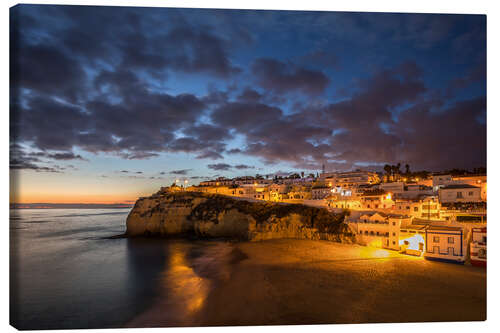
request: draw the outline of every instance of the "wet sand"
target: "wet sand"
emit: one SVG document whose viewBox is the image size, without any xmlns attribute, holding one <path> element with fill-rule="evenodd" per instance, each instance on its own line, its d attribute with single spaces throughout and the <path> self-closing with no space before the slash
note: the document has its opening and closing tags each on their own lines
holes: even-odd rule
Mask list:
<svg viewBox="0 0 500 333">
<path fill-rule="evenodd" d="M 163 274 L 163 291 L 155 305 L 129 322 L 128 327 L 233 325 L 267 325 L 440 321 L 474 321 L 486 319 L 486 270 L 481 268 L 430 261 L 379 249 L 321 241 L 293 240 L 274 240 L 262 242 L 220 243 L 213 247 L 213 253 L 193 259 L 180 255 L 177 263 L 171 262 L 169 271 Z"/>
</svg>

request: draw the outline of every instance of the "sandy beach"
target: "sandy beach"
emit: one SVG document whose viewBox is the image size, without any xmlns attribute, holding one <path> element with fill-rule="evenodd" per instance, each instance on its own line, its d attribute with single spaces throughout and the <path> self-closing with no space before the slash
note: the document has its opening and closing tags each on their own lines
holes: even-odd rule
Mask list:
<svg viewBox="0 0 500 333">
<path fill-rule="evenodd" d="M 486 319 L 486 269 L 431 261 L 380 249 L 321 241 L 295 240 L 275 240 L 262 242 L 217 242 L 212 254 L 190 258 L 180 247 L 177 255 L 172 256 L 168 265 L 169 269 L 161 274 L 163 290 L 154 305 L 128 323 L 128 327 L 233 325 L 269 325 L 302 324 L 403 322 L 440 321 L 473 321 Z M 190 246 L 183 243 L 181 247 Z"/>
</svg>

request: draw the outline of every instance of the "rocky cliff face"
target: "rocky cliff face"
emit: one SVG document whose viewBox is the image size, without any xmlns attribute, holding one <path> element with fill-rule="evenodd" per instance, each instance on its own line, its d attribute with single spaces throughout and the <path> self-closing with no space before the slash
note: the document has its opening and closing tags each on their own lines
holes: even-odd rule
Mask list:
<svg viewBox="0 0 500 333">
<path fill-rule="evenodd" d="M 127 236 L 133 236 L 154 235 L 163 236 L 187 234 L 194 234 L 201 237 L 225 237 L 246 240 L 261 240 L 281 238 L 318 239 L 346 242 L 354 242 L 354 236 L 344 221 L 344 215 L 331 213 L 325 209 L 299 205 L 287 205 L 263 202 L 249 202 L 220 195 L 191 192 L 182 192 L 168 193 L 160 192 L 152 196 L 139 199 L 127 218 Z"/>
</svg>

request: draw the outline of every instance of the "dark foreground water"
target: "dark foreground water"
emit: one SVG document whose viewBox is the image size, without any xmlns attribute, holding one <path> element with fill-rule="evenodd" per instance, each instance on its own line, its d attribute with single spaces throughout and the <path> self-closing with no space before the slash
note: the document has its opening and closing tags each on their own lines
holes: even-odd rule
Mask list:
<svg viewBox="0 0 500 333">
<path fill-rule="evenodd" d="M 171 279 L 187 282 L 191 277 L 189 272 L 178 269 L 202 263 L 205 252 L 209 249 L 211 261 L 217 260 L 217 253 L 221 243 L 211 242 L 193 242 L 177 240 L 131 239 L 105 239 L 105 237 L 121 234 L 125 231 L 125 220 L 130 209 L 22 209 L 11 211 L 10 314 L 11 324 L 20 329 L 89 328 L 122 327 L 153 304 L 160 294 L 165 294 L 165 280 Z M 173 299 L 180 304 L 184 301 L 172 295 Z M 179 271 L 177 275 L 172 275 L 173 268 Z"/>
</svg>

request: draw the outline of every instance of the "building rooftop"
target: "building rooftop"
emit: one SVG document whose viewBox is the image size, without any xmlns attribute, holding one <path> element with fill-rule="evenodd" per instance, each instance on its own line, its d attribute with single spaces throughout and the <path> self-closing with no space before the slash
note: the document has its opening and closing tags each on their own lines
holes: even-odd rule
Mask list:
<svg viewBox="0 0 500 333">
<path fill-rule="evenodd" d="M 447 185 L 441 188 L 442 189 L 459 189 L 476 188 L 480 188 L 478 187 L 467 184 L 453 184 L 451 185 Z"/>
<path fill-rule="evenodd" d="M 464 229 L 462 227 L 444 226 L 431 225 L 426 229 L 429 231 L 460 231 Z"/>
</svg>

